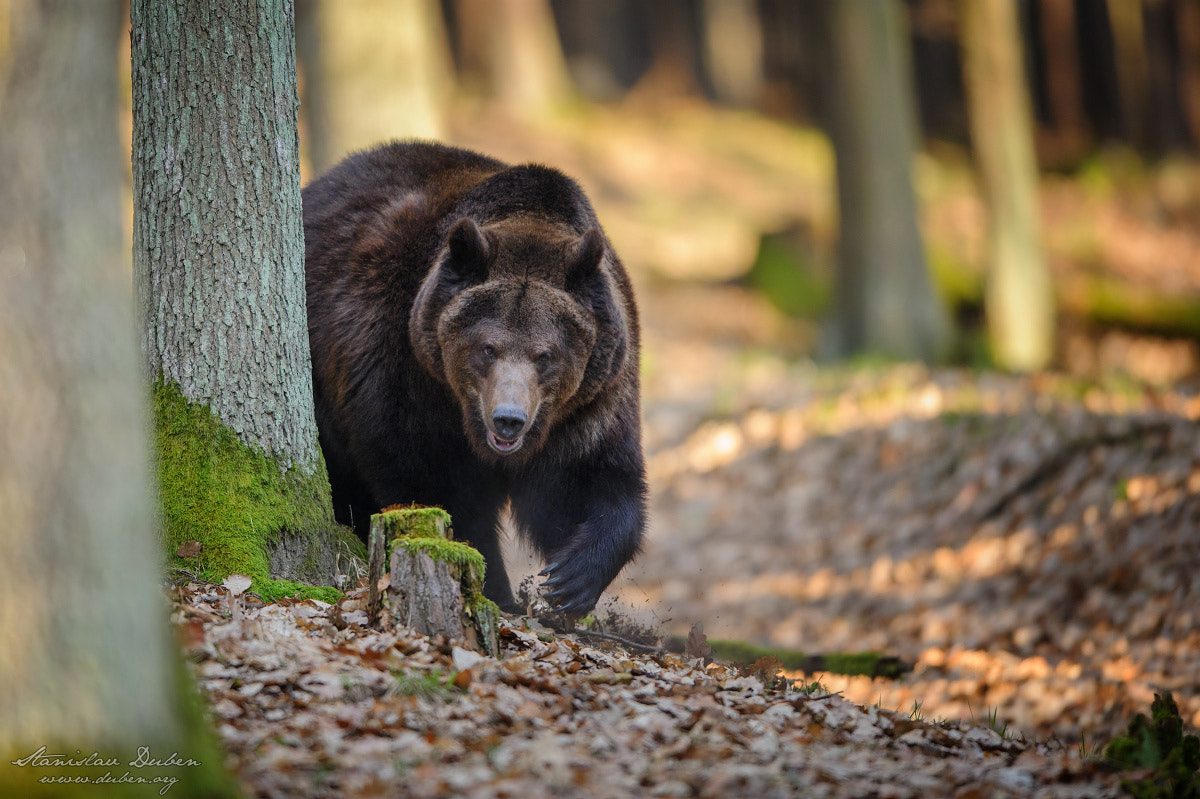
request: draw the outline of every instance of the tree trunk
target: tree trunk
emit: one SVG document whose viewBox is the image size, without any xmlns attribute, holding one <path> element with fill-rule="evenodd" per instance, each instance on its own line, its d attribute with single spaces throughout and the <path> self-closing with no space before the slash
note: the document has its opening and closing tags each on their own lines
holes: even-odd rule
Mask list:
<svg viewBox="0 0 1200 799">
<path fill-rule="evenodd" d="M 703 0 L 705 65 L 717 99 L 725 104 L 746 108 L 758 108 L 763 90 L 764 51 L 762 22 L 756 0 Z"/>
<path fill-rule="evenodd" d="M 4 87 L 7 83 L 8 68 L 11 62 L 11 40 L 12 34 L 11 11 L 11 0 L 0 0 L 0 104 L 2 104 Z"/>
<path fill-rule="evenodd" d="M 1181 57 L 1181 38 L 1186 35 L 1176 29 L 1176 9 L 1166 0 L 1151 0 L 1141 7 L 1147 72 L 1146 124 L 1147 132 L 1146 145 L 1158 152 L 1183 149 L 1189 142 L 1186 119 L 1179 92 L 1182 62 Z"/>
<path fill-rule="evenodd" d="M 936 361 L 948 355 L 951 333 L 946 311 L 933 291 L 924 256 L 910 176 L 915 149 L 916 125 L 910 60 L 902 11 L 898 0 L 825 0 L 820 7 L 829 35 L 835 84 L 831 99 L 831 131 L 836 154 L 840 226 L 835 317 L 823 350 L 838 357 L 862 351 L 902 358 Z"/>
<path fill-rule="evenodd" d="M 1149 67 L 1145 44 L 1142 11 L 1142 0 L 1107 0 L 1108 14 L 1114 42 L 1122 134 L 1137 147 L 1143 147 L 1147 144 L 1146 125 L 1149 89 Z"/>
<path fill-rule="evenodd" d="M 546 118 L 560 112 L 572 101 L 574 92 L 549 0 L 457 0 L 457 14 L 460 24 L 463 63 L 467 76 L 478 75 L 481 66 L 486 92 L 514 117 L 529 119 Z"/>
<path fill-rule="evenodd" d="M 317 0 L 316 15 L 321 38 L 321 66 L 324 71 L 328 114 L 324 121 L 329 131 L 328 155 L 334 163 L 348 152 L 366 148 L 388 140 L 409 138 L 442 139 L 446 132 L 446 109 L 453 90 L 451 62 L 440 5 L 437 0 L 356 0 L 352 3 Z"/>
<path fill-rule="evenodd" d="M 1179 100 L 1183 114 L 1187 122 L 1191 139 L 1194 145 L 1200 145 L 1200 3 L 1185 0 L 1175 5 L 1175 27 L 1179 39 L 1180 55 Z"/>
<path fill-rule="evenodd" d="M 1039 240 L 1036 166 L 1033 149 L 1030 104 L 1024 73 L 1016 7 L 1008 0 L 967 0 L 960 5 L 965 72 L 973 149 L 984 199 L 989 212 L 988 278 L 985 296 L 985 308 L 993 356 L 1000 367 L 1022 372 L 1045 368 L 1053 358 L 1055 323 L 1054 291 Z"/>
<path fill-rule="evenodd" d="M 84 778 L 119 770 L 12 765 L 38 750 L 82 758 L 93 752 L 128 763 L 143 745 L 164 759 L 172 752 L 210 762 L 187 772 L 147 769 L 143 776 L 175 774 L 184 780 L 179 795 L 222 795 L 224 790 L 199 772 L 221 768 L 219 756 L 189 747 L 189 726 L 181 702 L 178 658 L 161 603 L 144 394 L 140 389 L 127 260 L 122 251 L 116 57 L 122 14 L 119 0 L 13 4 L 19 18 L 11 42 L 13 63 L 0 112 L 0 418 L 0 790 L 2 796 L 95 796 L 96 785 L 45 785 L 37 781 L 48 776 Z"/>
<path fill-rule="evenodd" d="M 469 545 L 452 540 L 449 516 L 440 508 L 392 509 L 371 516 L 371 541 L 392 542 L 389 572 L 390 613 L 393 621 L 430 637 L 443 636 L 494 656 L 499 652 L 497 643 L 499 608 L 483 596 L 483 583 L 486 566 L 483 556 Z"/>
<path fill-rule="evenodd" d="M 335 163 L 331 145 L 328 79 L 320 23 L 322 0 L 296 0 L 296 46 L 300 85 L 301 151 L 306 160 L 302 160 L 302 178 L 305 182 L 321 174 Z"/>
<path fill-rule="evenodd" d="M 656 0 L 656 2 L 640 4 L 652 54 L 652 59 L 647 70 L 639 79 L 630 93 L 630 99 L 640 106 L 653 107 L 664 101 L 682 97 L 702 95 L 703 89 L 699 76 L 701 61 L 698 51 L 699 43 L 696 9 L 688 0 Z"/>
<path fill-rule="evenodd" d="M 1051 121 L 1051 135 L 1046 138 L 1052 162 L 1075 165 L 1083 157 L 1089 138 L 1083 98 L 1080 57 L 1076 27 L 1074 0 L 1042 0 L 1039 6 L 1041 27 L 1041 48 L 1045 64 L 1045 86 Z"/>
<path fill-rule="evenodd" d="M 253 577 L 259 591 L 287 590 L 267 583 L 268 570 L 325 584 L 334 578 L 336 546 L 328 483 L 317 442 L 307 333 L 297 127 L 297 106 L 292 7 L 288 0 L 226 0 L 217 4 L 134 0 L 131 7 L 134 117 L 134 273 L 143 326 L 142 350 L 155 390 L 156 442 L 168 549 L 196 539 L 203 545 L 199 566 L 219 576 L 235 572 Z M 271 565 L 266 544 L 282 542 Z M 302 545 L 281 538 L 284 532 L 299 534 Z"/>
</svg>

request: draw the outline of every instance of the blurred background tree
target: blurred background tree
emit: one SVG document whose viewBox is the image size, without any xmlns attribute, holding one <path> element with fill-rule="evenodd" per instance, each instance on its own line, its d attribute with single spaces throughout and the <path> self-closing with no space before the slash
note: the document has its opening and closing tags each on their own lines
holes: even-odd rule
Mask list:
<svg viewBox="0 0 1200 799">
<path fill-rule="evenodd" d="M 153 508 L 148 420 L 138 366 L 127 248 L 122 247 L 120 194 L 122 157 L 116 111 L 118 103 L 117 48 L 123 14 L 119 0 L 21 1 L 0 7 L 0 30 L 11 32 L 0 50 L 9 59 L 0 104 L 0 543 L 0 750 L 0 796 L 95 796 L 96 785 L 42 785 L 37 782 L 48 770 L 8 765 L 38 750 L 93 753 L 129 763 L 140 746 L 165 754 L 185 751 L 203 765 L 192 769 L 150 769 L 145 776 L 188 774 L 182 796 L 231 796 L 217 752 L 194 737 L 204 722 L 188 709 L 180 662 L 160 594 L 161 553 Z M 70 777 L 99 776 L 111 769 L 62 769 Z"/>
<path fill-rule="evenodd" d="M 960 5 L 970 129 L 981 192 L 989 215 L 985 304 L 992 355 L 999 366 L 1018 371 L 1033 371 L 1047 367 L 1053 358 L 1055 319 L 1053 288 L 1040 243 L 1037 201 L 1037 167 L 1035 162 L 1029 97 L 1025 77 L 1017 6 L 1009 0 L 965 0 Z"/>
<path fill-rule="evenodd" d="M 455 90 L 442 12 L 437 0 L 362 0 L 351 5 L 314 0 L 300 0 L 296 4 L 297 54 L 301 76 L 301 98 L 305 108 L 306 153 L 315 170 L 323 170 L 348 153 L 393 138 L 442 138 L 447 134 L 446 112 Z"/>
<path fill-rule="evenodd" d="M 950 331 L 946 311 L 933 291 L 918 227 L 916 202 L 910 180 L 916 148 L 916 123 L 909 48 L 899 0 L 822 0 L 818 11 L 828 35 L 831 82 L 830 130 L 837 157 L 837 189 L 839 216 L 835 302 L 826 351 L 839 358 L 863 352 L 933 362 L 940 360 L 950 351 Z"/>
</svg>

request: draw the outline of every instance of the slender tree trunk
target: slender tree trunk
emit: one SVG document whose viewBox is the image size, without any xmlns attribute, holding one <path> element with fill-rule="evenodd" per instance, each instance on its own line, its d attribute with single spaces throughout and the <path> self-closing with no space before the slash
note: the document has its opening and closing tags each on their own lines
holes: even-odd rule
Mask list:
<svg viewBox="0 0 1200 799">
<path fill-rule="evenodd" d="M 268 567 L 264 547 L 284 533 L 305 533 L 313 547 L 333 529 L 328 483 L 317 442 L 308 345 L 299 171 L 293 17 L 291 0 L 224 0 L 215 3 L 157 0 L 132 2 L 134 130 L 134 273 L 144 332 L 142 344 L 148 374 L 156 385 L 156 442 L 168 548 L 196 539 L 205 547 L 199 565 L 219 574 L 237 571 L 255 578 L 264 590 Z M 273 571 L 323 582 L 332 579 L 329 549 L 321 544 L 323 562 L 297 572 L 297 563 L 272 562 Z"/>
<path fill-rule="evenodd" d="M 1179 100 L 1189 131 L 1193 145 L 1200 145 L 1200 4 L 1190 0 L 1182 0 L 1175 5 L 1175 19 L 1180 51 Z"/>
<path fill-rule="evenodd" d="M 965 73 L 973 148 L 984 199 L 989 211 L 989 262 L 985 306 L 993 356 L 1001 367 L 1024 372 L 1046 367 L 1053 357 L 1055 326 L 1054 294 L 1039 238 L 1036 165 L 1033 148 L 1030 103 L 1024 73 L 1016 6 L 1009 0 L 966 0 L 960 4 Z"/>
<path fill-rule="evenodd" d="M 1081 157 L 1088 140 L 1086 112 L 1083 103 L 1080 56 L 1076 31 L 1074 0 L 1042 0 L 1039 6 L 1041 25 L 1041 45 L 1045 63 L 1046 92 L 1052 121 L 1051 148 L 1058 162 L 1075 163 Z"/>
<path fill-rule="evenodd" d="M 12 33 L 10 0 L 0 0 L 0 103 L 3 103 L 3 93 L 7 80 L 8 69 L 11 61 L 11 41 Z"/>
<path fill-rule="evenodd" d="M 120 1 L 20 2 L 12 5 L 21 23 L 12 30 L 13 67 L 0 111 L 0 320 L 0 648 L 0 796 L 94 796 L 95 785 L 43 785 L 37 780 L 48 775 L 79 778 L 100 776 L 85 767 L 54 770 L 32 763 L 13 765 L 41 748 L 73 757 L 94 752 L 128 763 L 143 745 L 162 758 L 174 751 L 205 759 L 187 746 L 187 725 L 179 696 L 178 659 L 157 585 L 160 561 L 152 507 L 146 399 L 139 387 L 135 332 L 120 220 L 121 155 L 118 142 L 116 54 L 122 14 Z M 195 795 L 185 786 L 178 795 Z"/>
<path fill-rule="evenodd" d="M 1149 66 L 1145 44 L 1142 10 L 1142 0 L 1107 0 L 1108 13 L 1114 42 L 1119 95 L 1119 103 L 1122 133 L 1137 147 L 1146 146 L 1146 126 L 1149 86 Z"/>
<path fill-rule="evenodd" d="M 566 63 L 549 0 L 456 0 L 464 72 L 468 77 L 484 85 L 486 92 L 513 116 L 528 119 L 546 118 L 562 111 L 574 98 L 574 89 Z"/>
<path fill-rule="evenodd" d="M 910 61 L 901 7 L 897 0 L 826 0 L 820 5 L 830 38 L 835 82 L 831 100 L 831 132 L 836 153 L 840 224 L 835 318 L 830 331 L 834 339 L 822 347 L 833 356 L 865 351 L 897 357 L 934 361 L 948 355 L 950 330 L 946 312 L 934 292 L 925 261 L 910 176 L 915 149 L 916 123 Z"/>
<path fill-rule="evenodd" d="M 1176 9 L 1166 0 L 1150 0 L 1141 7 L 1147 68 L 1146 128 L 1146 144 L 1159 152 L 1178 149 L 1188 144 L 1187 122 L 1179 94 L 1182 61 L 1181 56 L 1181 37 L 1188 35 L 1176 30 Z"/>
<path fill-rule="evenodd" d="M 652 54 L 650 65 L 631 90 L 630 97 L 635 103 L 651 107 L 662 101 L 684 96 L 698 96 L 704 93 L 699 74 L 701 63 L 695 7 L 687 0 L 657 0 L 652 3 L 641 3 L 640 7 Z"/>
<path fill-rule="evenodd" d="M 388 140 L 408 138 L 437 139 L 445 136 L 447 104 L 452 94 L 452 67 L 439 0 L 356 0 L 352 3 L 319 0 L 316 11 L 322 44 L 322 64 L 325 71 L 328 102 L 329 154 L 334 163 L 350 151 L 367 148 Z"/>
<path fill-rule="evenodd" d="M 320 22 L 323 0 L 296 0 L 296 47 L 300 81 L 301 152 L 307 158 L 308 180 L 322 173 L 335 163 L 331 140 L 328 78 Z"/>
<path fill-rule="evenodd" d="M 763 88 L 764 51 L 762 22 L 756 0 L 703 0 L 705 62 L 717 99 L 730 105 L 749 108 L 757 107 L 761 99 Z"/>
</svg>

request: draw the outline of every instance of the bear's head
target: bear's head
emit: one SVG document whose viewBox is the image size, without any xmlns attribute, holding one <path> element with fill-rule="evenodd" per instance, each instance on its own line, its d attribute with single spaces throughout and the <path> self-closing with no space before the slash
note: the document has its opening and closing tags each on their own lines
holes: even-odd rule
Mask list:
<svg viewBox="0 0 1200 799">
<path fill-rule="evenodd" d="M 593 227 L 580 235 L 538 218 L 516 217 L 481 225 L 467 215 L 450 224 L 440 256 L 419 290 L 410 319 L 410 339 L 423 368 L 451 389 L 461 409 L 464 431 L 474 450 L 487 460 L 520 463 L 542 448 L 557 423 L 597 396 L 623 369 L 629 337 L 623 305 L 606 264 L 611 253 L 600 229 Z"/>
</svg>

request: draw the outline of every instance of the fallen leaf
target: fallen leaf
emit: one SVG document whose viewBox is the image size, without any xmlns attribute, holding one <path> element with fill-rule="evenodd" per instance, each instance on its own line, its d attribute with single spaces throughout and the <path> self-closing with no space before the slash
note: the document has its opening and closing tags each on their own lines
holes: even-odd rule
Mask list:
<svg viewBox="0 0 1200 799">
<path fill-rule="evenodd" d="M 486 659 L 484 655 L 459 647 L 453 647 L 451 655 L 454 668 L 459 671 L 466 671 L 472 668 L 482 661 Z"/>
<path fill-rule="evenodd" d="M 195 541 L 189 541 L 178 547 L 175 554 L 179 557 L 189 559 L 198 557 L 202 550 L 203 546 L 201 542 Z"/>
<path fill-rule="evenodd" d="M 692 658 L 707 658 L 711 656 L 712 652 L 711 648 L 707 643 L 707 638 L 703 631 L 703 624 L 697 621 L 692 627 L 688 634 L 685 647 L 685 651 L 688 656 Z"/>
<path fill-rule="evenodd" d="M 239 596 L 251 586 L 252 580 L 247 576 L 238 574 L 228 575 L 223 582 L 224 587 L 230 591 L 231 595 L 235 597 Z"/>
</svg>

